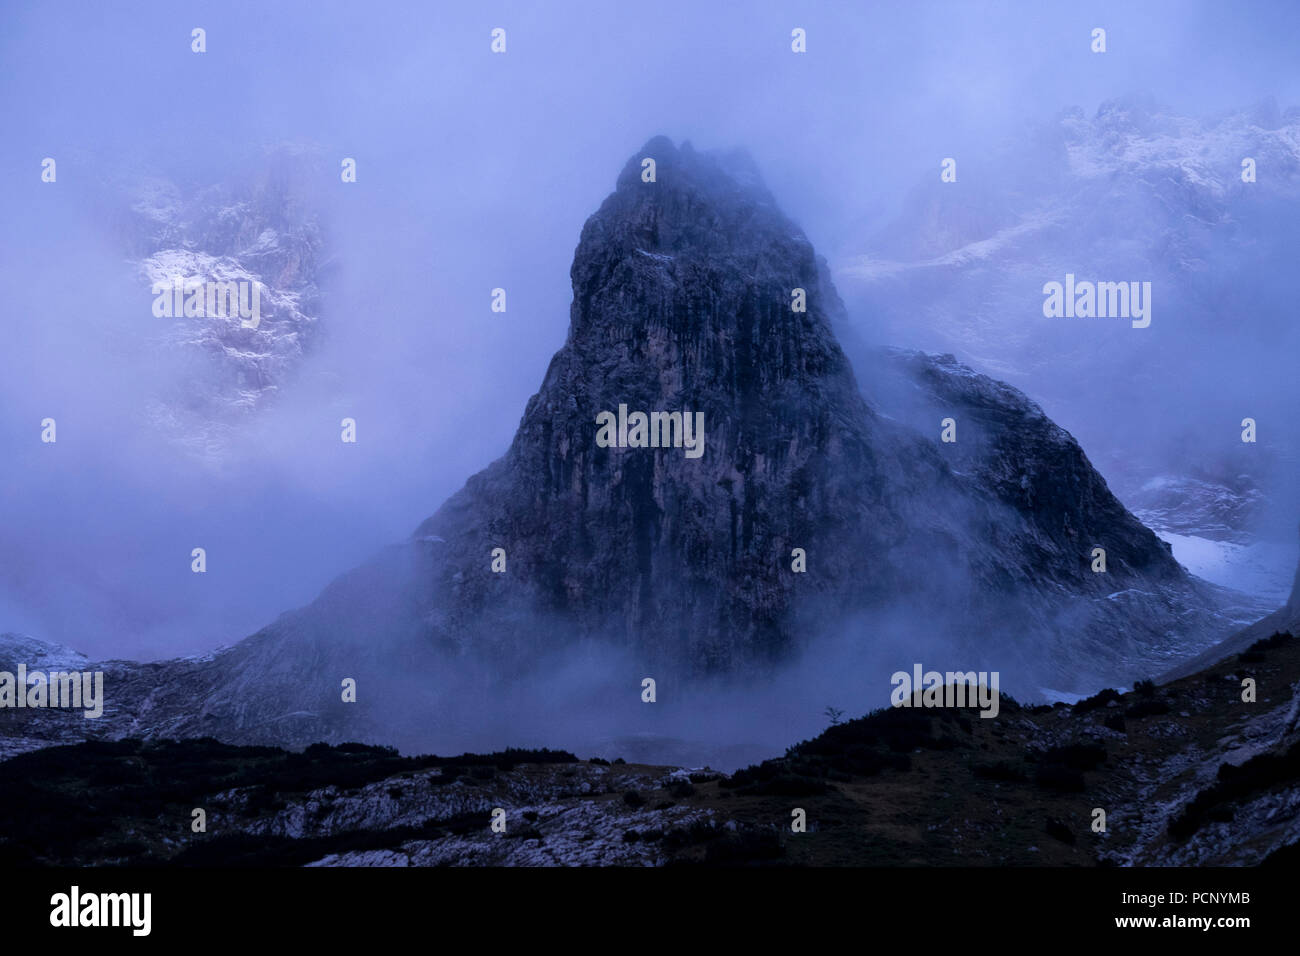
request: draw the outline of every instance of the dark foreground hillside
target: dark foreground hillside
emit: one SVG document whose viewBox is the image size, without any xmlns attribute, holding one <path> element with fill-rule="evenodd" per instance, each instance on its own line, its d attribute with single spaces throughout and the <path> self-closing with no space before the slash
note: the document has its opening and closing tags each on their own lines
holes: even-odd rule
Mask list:
<svg viewBox="0 0 1300 956">
<path fill-rule="evenodd" d="M 1300 838 L 1300 641 L 1279 633 L 1207 669 L 1162 686 L 1144 682 L 1128 694 L 1104 691 L 1073 706 L 1025 708 L 1004 697 L 998 717 L 983 720 L 974 709 L 890 709 L 840 724 L 773 760 L 730 774 L 589 760 L 559 751 L 509 751 L 488 755 L 406 757 L 384 747 L 316 744 L 302 752 L 225 745 L 212 740 L 94 742 L 43 749 L 0 763 L 0 865 L 566 865 L 1200 865 L 1296 862 Z M 794 810 L 806 811 L 807 832 L 792 832 Z M 194 809 L 205 810 L 207 832 L 193 833 Z M 1256 702 L 1242 701 L 1245 678 L 1256 681 Z M 505 811 L 505 833 L 491 829 L 495 808 Z M 1105 810 L 1105 833 L 1092 829 L 1096 809 Z"/>
</svg>

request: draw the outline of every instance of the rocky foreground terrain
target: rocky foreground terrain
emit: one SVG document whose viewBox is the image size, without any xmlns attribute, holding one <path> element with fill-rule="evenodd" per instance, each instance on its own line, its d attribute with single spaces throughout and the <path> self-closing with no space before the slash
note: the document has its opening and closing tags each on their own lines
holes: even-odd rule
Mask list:
<svg viewBox="0 0 1300 956">
<path fill-rule="evenodd" d="M 1108 689 L 1075 705 L 1023 707 L 1005 696 L 993 720 L 967 709 L 888 709 L 837 725 L 779 757 L 728 775 L 708 770 L 631 765 L 552 751 L 516 751 L 455 757 L 404 757 L 384 747 L 317 744 L 297 754 L 270 747 L 235 747 L 211 740 L 90 742 L 27 753 L 0 764 L 0 862 L 10 865 L 97 864 L 383 866 L 704 865 L 1245 865 L 1295 862 L 1300 852 L 1300 640 L 1279 632 L 1208 668 L 1162 685 L 1144 682 L 1127 694 Z M 792 832 L 795 810 L 806 811 L 807 832 Z M 1255 681 L 1255 701 L 1243 701 L 1243 680 Z M 192 832 L 196 808 L 205 812 L 205 832 Z M 1105 832 L 1093 831 L 1096 809 L 1105 810 Z M 491 826 L 497 809 L 504 811 L 504 833 Z"/>
</svg>

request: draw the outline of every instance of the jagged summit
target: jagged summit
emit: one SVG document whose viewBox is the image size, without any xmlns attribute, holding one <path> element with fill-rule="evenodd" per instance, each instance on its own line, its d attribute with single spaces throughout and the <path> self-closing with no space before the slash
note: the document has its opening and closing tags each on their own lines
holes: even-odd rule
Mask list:
<svg viewBox="0 0 1300 956">
<path fill-rule="evenodd" d="M 732 324 L 739 318 L 713 309 L 702 285 L 727 273 L 729 284 L 747 282 L 755 296 L 780 296 L 788 307 L 793 288 L 814 289 L 818 284 L 818 265 L 809 239 L 777 207 L 747 153 L 698 153 L 686 142 L 679 150 L 666 137 L 656 137 L 629 159 L 618 179 L 617 188 L 584 225 L 571 271 L 574 293 L 572 317 L 574 331 L 580 331 L 608 305 L 605 293 L 618 294 L 629 281 L 647 288 L 646 321 L 651 324 L 669 314 L 680 320 Z M 682 292 L 687 284 L 700 287 L 695 301 L 671 303 L 655 290 Z M 654 182 L 643 182 L 643 162 L 654 160 Z"/>
<path fill-rule="evenodd" d="M 707 192 L 714 203 L 729 194 L 738 200 L 744 197 L 763 205 L 775 206 L 774 199 L 767 189 L 760 171 L 748 150 L 743 148 L 698 151 L 686 140 L 678 148 L 668 136 L 659 135 L 652 138 L 626 162 L 616 181 L 616 195 L 627 186 L 638 186 L 643 182 L 644 160 L 653 158 L 657 169 L 671 172 L 672 176 L 664 180 L 667 190 L 689 190 L 693 188 Z"/>
</svg>

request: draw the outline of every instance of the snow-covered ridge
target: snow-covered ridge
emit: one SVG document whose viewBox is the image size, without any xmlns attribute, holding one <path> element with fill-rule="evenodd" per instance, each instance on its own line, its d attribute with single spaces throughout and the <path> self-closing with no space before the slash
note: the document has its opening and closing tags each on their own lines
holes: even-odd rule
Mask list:
<svg viewBox="0 0 1300 956">
<path fill-rule="evenodd" d="M 111 185 L 118 193 L 110 200 L 126 207 L 117 218 L 119 237 L 140 280 L 142 309 L 152 301 L 154 283 L 168 283 L 178 276 L 187 281 L 255 283 L 260 293 L 261 321 L 252 328 L 226 316 L 154 317 L 157 349 L 180 362 L 187 373 L 167 386 L 148 410 L 155 426 L 203 456 L 219 454 L 234 428 L 264 407 L 294 377 L 316 337 L 321 309 L 316 273 L 324 239 L 315 206 L 308 191 L 315 178 L 315 153 L 287 149 L 272 150 L 259 161 L 255 173 L 188 190 L 160 176 L 143 177 Z"/>
<path fill-rule="evenodd" d="M 40 640 L 25 634 L 12 632 L 0 634 L 0 669 L 11 669 L 19 663 L 25 664 L 29 671 L 39 671 L 62 670 L 73 671 L 85 669 L 90 662 L 89 658 L 75 650 L 60 644 Z"/>
</svg>

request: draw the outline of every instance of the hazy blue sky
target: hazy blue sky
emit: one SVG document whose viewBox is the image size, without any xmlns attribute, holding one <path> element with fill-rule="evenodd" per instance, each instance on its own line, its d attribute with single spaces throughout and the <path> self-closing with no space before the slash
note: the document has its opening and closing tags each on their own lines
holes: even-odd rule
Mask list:
<svg viewBox="0 0 1300 956">
<path fill-rule="evenodd" d="M 97 654 L 162 656 L 232 642 L 314 595 L 329 579 L 387 541 L 407 534 L 470 474 L 503 452 L 568 323 L 570 261 L 583 221 L 601 203 L 626 159 L 656 133 L 704 147 L 748 147 L 781 205 L 829 259 L 850 252 L 897 209 L 901 194 L 945 157 L 1002 146 L 1027 123 L 1137 90 L 1193 115 L 1246 106 L 1270 94 L 1283 106 L 1300 103 L 1300 4 L 1143 3 L 474 3 L 6 3 L 1 11 L 0 292 L 8 311 L 0 356 L 0 492 L 0 630 L 22 630 Z M 230 468 L 214 471 L 165 449 L 134 419 L 153 370 L 133 346 L 152 320 L 144 292 L 126 282 L 125 254 L 90 204 L 100 177 L 147 170 L 193 185 L 216 182 L 253 162 L 263 145 L 312 142 L 328 160 L 320 189 L 334 266 L 322 319 L 331 335 L 312 363 L 334 371 L 285 399 L 235 451 Z M 362 440 L 343 458 L 336 432 L 339 409 L 356 410 Z M 60 418 L 59 459 L 38 443 L 40 417 Z M 189 549 L 208 546 L 210 574 L 189 574 Z M 358 183 L 338 183 L 338 158 L 357 158 Z M 489 312 L 489 291 L 509 289 L 508 314 Z M 60 162 L 56 186 L 38 181 L 44 156 Z M 507 55 L 489 53 L 491 28 L 508 30 Z M 1089 32 L 1107 29 L 1108 55 L 1090 54 Z M 807 30 L 808 54 L 790 54 L 791 28 Z M 190 29 L 207 30 L 207 53 L 190 52 Z"/>
</svg>

